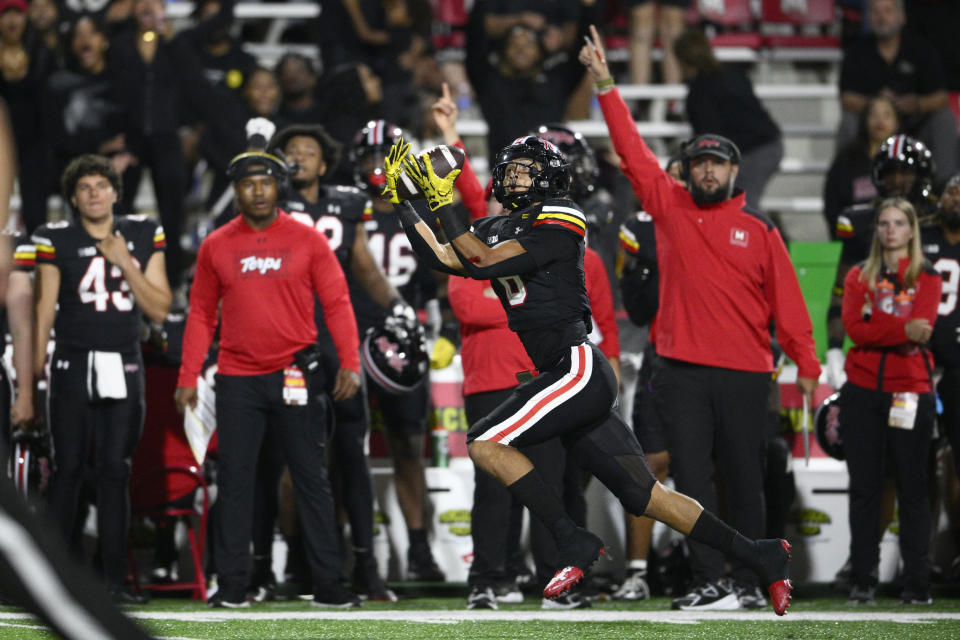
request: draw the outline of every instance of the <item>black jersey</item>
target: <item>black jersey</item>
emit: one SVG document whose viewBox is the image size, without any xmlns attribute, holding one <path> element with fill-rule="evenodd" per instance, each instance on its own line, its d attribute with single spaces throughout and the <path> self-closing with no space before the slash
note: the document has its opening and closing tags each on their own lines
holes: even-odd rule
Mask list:
<svg viewBox="0 0 960 640">
<path fill-rule="evenodd" d="M 875 206 L 873 202 L 856 204 L 843 210 L 837 219 L 836 234 L 842 243 L 841 262 L 848 265 L 854 265 L 860 263 L 868 257 L 874 232 L 874 214 Z"/>
<path fill-rule="evenodd" d="M 620 279 L 620 286 L 624 308 L 632 321 L 639 326 L 645 326 L 652 322 L 658 308 L 659 298 L 658 273 L 655 230 L 652 217 L 644 211 L 638 211 L 627 219 L 620 227 L 619 234 L 620 246 L 626 255 L 633 259 L 624 264 Z"/>
<path fill-rule="evenodd" d="M 55 265 L 60 271 L 58 309 L 54 326 L 58 348 L 125 352 L 139 350 L 140 328 L 140 315 L 129 286 L 119 268 L 109 263 L 96 247 L 96 241 L 80 224 L 63 221 L 42 225 L 33 234 L 37 263 Z M 145 269 L 151 256 L 166 246 L 163 228 L 157 222 L 141 216 L 115 217 L 114 229 L 124 235 L 130 253 L 141 270 Z"/>
<path fill-rule="evenodd" d="M 363 192 L 353 186 L 322 185 L 317 203 L 310 203 L 295 192 L 290 195 L 282 207 L 296 220 L 314 228 L 325 234 L 345 274 L 350 277 L 350 260 L 357 232 L 357 226 L 372 214 L 372 201 Z"/>
<path fill-rule="evenodd" d="M 400 223 L 399 218 L 393 210 L 382 212 L 375 210 L 364 222 L 370 252 L 390 283 L 395 287 L 403 298 L 415 308 L 422 309 L 427 300 L 436 297 L 436 284 L 430 269 L 422 267 Z M 357 283 L 349 280 L 351 297 L 361 334 L 368 328 L 377 324 L 386 317 L 387 311 L 373 301 Z M 426 209 L 424 200 L 412 202 L 424 220 L 429 220 L 433 217 Z"/>
<path fill-rule="evenodd" d="M 585 216 L 578 205 L 567 199 L 550 199 L 506 215 L 485 217 L 474 222 L 474 234 L 490 247 L 515 238 L 536 262 L 538 268 L 532 272 L 491 279 L 491 284 L 507 314 L 509 327 L 518 334 L 528 354 L 539 370 L 549 369 L 565 355 L 570 347 L 584 342 L 590 330 L 590 307 L 585 285 L 584 256 Z"/>
<path fill-rule="evenodd" d="M 931 344 L 937 366 L 960 367 L 960 309 L 958 309 L 958 299 L 960 280 L 960 242 L 954 244 L 948 243 L 942 228 L 938 225 L 921 228 L 921 244 L 925 255 L 942 278 L 942 295 L 938 310 L 938 316 L 935 324 Z"/>
</svg>

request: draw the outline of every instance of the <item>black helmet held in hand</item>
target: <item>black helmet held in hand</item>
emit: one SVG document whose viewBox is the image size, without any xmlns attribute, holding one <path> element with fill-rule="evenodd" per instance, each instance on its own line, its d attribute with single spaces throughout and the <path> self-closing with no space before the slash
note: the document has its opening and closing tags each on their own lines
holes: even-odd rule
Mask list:
<svg viewBox="0 0 960 640">
<path fill-rule="evenodd" d="M 599 164 L 595 153 L 586 140 L 583 135 L 562 124 L 549 123 L 541 125 L 537 129 L 535 135 L 552 143 L 561 151 L 570 166 L 570 171 L 572 178 L 570 189 L 571 196 L 577 200 L 588 197 L 595 192 L 600 174 Z"/>
<path fill-rule="evenodd" d="M 390 317 L 381 324 L 368 329 L 361 348 L 361 360 L 364 368 L 378 386 L 391 393 L 399 395 L 410 392 L 422 383 L 426 376 L 429 362 L 422 326 L 418 324 L 411 331 L 406 323 Z"/>
<path fill-rule="evenodd" d="M 814 416 L 814 429 L 817 442 L 821 448 L 831 457 L 838 460 L 845 460 L 841 431 L 839 397 L 840 393 L 835 393 L 822 402 L 816 410 Z"/>
</svg>

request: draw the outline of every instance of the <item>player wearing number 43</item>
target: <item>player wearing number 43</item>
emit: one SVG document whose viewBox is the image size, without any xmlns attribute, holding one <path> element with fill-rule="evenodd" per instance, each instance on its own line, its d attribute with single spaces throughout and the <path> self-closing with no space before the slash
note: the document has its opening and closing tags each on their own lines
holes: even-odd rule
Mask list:
<svg viewBox="0 0 960 640">
<path fill-rule="evenodd" d="M 62 175 L 62 194 L 76 212 L 76 222 L 55 222 L 38 227 L 33 236 L 37 258 L 34 375 L 42 379 L 51 328 L 55 328 L 56 346 L 49 363 L 49 420 L 54 449 L 55 468 L 49 493 L 50 507 L 67 541 L 74 535 L 84 471 L 91 449 L 95 460 L 99 551 L 104 579 L 117 600 L 130 601 L 136 598 L 123 588 L 129 504 L 127 492 L 131 457 L 140 437 L 144 413 L 143 365 L 139 349 L 141 313 L 156 322 L 164 321 L 172 299 L 165 272 L 163 228 L 154 221 L 139 217 L 116 218 L 112 209 L 122 192 L 121 179 L 108 158 L 86 154 L 71 161 Z"/>
<path fill-rule="evenodd" d="M 547 527 L 557 542 L 560 569 L 543 591 L 545 598 L 556 598 L 569 591 L 604 552 L 602 539 L 573 523 L 560 500 L 518 448 L 559 437 L 578 465 L 600 479 L 633 515 L 648 515 L 697 540 L 718 548 L 753 569 L 768 588 L 776 614 L 785 614 L 792 587 L 788 577 L 789 545 L 785 539 L 750 540 L 721 521 L 695 501 L 660 484 L 652 474 L 638 441 L 616 412 L 617 380 L 612 368 L 597 347 L 586 339 L 592 322 L 583 274 L 585 217 L 577 204 L 565 198 L 570 182 L 569 165 L 555 145 L 535 136 L 521 137 L 498 153 L 493 164 L 493 194 L 510 213 L 476 220 L 471 230 L 451 208 L 453 185 L 459 169 L 438 177 L 427 154 L 421 155 L 422 167 L 400 140 L 386 158 L 384 195 L 401 204 L 396 187 L 402 171 L 418 185 L 450 241 L 442 245 L 406 201 L 396 208 L 402 224 L 420 258 L 434 269 L 490 281 L 507 315 L 509 327 L 517 333 L 539 374 L 515 389 L 504 403 L 473 425 L 468 435 L 468 450 L 474 463 L 501 481 Z"/>
</svg>

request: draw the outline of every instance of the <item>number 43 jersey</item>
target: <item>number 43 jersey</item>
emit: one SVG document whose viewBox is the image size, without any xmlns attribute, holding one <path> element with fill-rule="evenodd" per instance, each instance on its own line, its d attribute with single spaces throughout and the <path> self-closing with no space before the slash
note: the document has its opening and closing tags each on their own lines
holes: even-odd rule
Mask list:
<svg viewBox="0 0 960 640">
<path fill-rule="evenodd" d="M 140 335 L 140 315 L 130 288 L 119 268 L 111 264 L 96 248 L 97 241 L 78 223 L 62 221 L 46 224 L 36 229 L 33 236 L 38 267 L 45 264 L 56 266 L 60 273 L 59 306 L 54 326 L 58 348 L 125 352 L 138 349 Z M 123 235 L 136 265 L 143 271 L 152 255 L 165 247 L 165 235 L 161 225 L 142 216 L 115 217 L 114 230 Z"/>
</svg>

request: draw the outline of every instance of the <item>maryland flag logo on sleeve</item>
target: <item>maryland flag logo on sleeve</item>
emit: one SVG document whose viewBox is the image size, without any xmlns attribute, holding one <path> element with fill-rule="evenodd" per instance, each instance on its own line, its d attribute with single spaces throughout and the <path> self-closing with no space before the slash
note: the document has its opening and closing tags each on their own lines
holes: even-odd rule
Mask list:
<svg viewBox="0 0 960 640">
<path fill-rule="evenodd" d="M 535 227 L 541 225 L 552 225 L 559 226 L 575 233 L 581 237 L 585 237 L 586 231 L 586 223 L 584 214 L 575 208 L 558 205 L 544 205 L 534 224 Z"/>
</svg>

